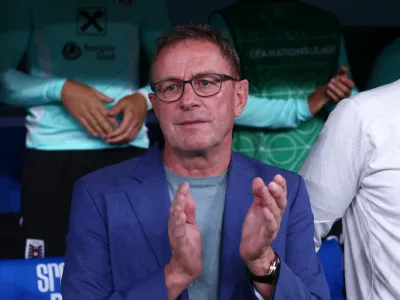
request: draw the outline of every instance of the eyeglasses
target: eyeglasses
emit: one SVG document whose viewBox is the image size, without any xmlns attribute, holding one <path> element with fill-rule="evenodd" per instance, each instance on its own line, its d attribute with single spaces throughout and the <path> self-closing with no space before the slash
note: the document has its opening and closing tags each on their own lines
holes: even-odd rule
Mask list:
<svg viewBox="0 0 400 300">
<path fill-rule="evenodd" d="M 192 86 L 193 90 L 198 96 L 203 97 L 207 97 L 215 95 L 219 93 L 221 89 L 223 81 L 227 80 L 231 80 L 238 81 L 238 80 L 230 76 L 223 74 L 203 74 L 195 76 L 191 79 L 186 81 L 177 79 L 171 79 L 158 82 L 151 85 L 152 90 L 156 95 L 159 100 L 165 102 L 171 102 L 178 101 L 182 97 L 184 90 L 185 84 L 188 83 Z"/>
</svg>

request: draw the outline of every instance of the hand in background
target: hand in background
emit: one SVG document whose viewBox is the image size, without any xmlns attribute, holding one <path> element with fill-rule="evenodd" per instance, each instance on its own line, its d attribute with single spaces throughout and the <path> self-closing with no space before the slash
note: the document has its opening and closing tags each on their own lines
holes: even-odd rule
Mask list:
<svg viewBox="0 0 400 300">
<path fill-rule="evenodd" d="M 141 93 L 136 93 L 125 97 L 118 102 L 108 113 L 108 117 L 115 118 L 120 112 L 122 115 L 122 121 L 118 128 L 113 131 L 106 136 L 106 142 L 110 144 L 125 144 L 130 142 L 135 139 L 143 124 L 145 120 L 147 112 L 147 103 L 145 98 Z"/>
<path fill-rule="evenodd" d="M 118 122 L 113 118 L 108 115 L 108 111 L 104 104 L 105 103 L 112 103 L 114 100 L 110 98 L 93 88 L 81 83 L 67 80 L 63 87 L 61 95 L 62 103 L 67 110 L 92 136 L 104 138 L 113 131 L 114 128 L 118 126 Z"/>
<path fill-rule="evenodd" d="M 314 115 L 320 111 L 323 107 L 326 104 L 330 101 L 337 103 L 346 98 L 350 96 L 353 89 L 355 85 L 353 81 L 348 78 L 348 68 L 342 65 L 340 72 L 332 78 L 327 84 L 322 86 L 318 88 L 309 96 L 308 101 L 310 112 Z"/>
<path fill-rule="evenodd" d="M 342 66 L 340 71 L 337 75 L 333 77 L 327 85 L 327 88 L 326 93 L 330 99 L 331 100 L 337 103 L 342 100 L 349 97 L 355 85 L 353 81 L 348 78 L 348 69 L 346 66 Z"/>
</svg>

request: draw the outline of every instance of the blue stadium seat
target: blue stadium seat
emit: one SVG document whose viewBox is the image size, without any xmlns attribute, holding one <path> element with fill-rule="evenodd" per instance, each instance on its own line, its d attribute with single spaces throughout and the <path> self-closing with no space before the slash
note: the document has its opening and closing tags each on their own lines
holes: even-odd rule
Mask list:
<svg viewBox="0 0 400 300">
<path fill-rule="evenodd" d="M 14 176 L 18 175 L 21 171 L 23 163 L 23 159 L 25 147 L 25 143 L 26 129 L 23 127 L 5 127 L 0 126 L 0 170 L 0 174 L 8 174 Z M 0 125 L 3 121 L 0 121 Z"/>
<path fill-rule="evenodd" d="M 25 138 L 26 130 L 23 126 L 8 127 L 0 122 L 0 145 L 0 213 L 15 213 L 20 211 L 20 179 L 22 172 L 23 159 L 25 146 Z"/>
<path fill-rule="evenodd" d="M 345 300 L 344 292 L 343 260 L 343 253 L 339 243 L 336 238 L 324 240 L 320 249 L 318 253 L 330 290 L 331 298 L 333 300 Z"/>
<path fill-rule="evenodd" d="M 9 175 L 0 174 L 0 213 L 16 213 L 20 211 L 20 197 L 21 183 L 13 177 Z"/>
<path fill-rule="evenodd" d="M 56 258 L 30 259 L 24 260 L 0 260 L 0 299 L 15 300 L 62 300 L 60 286 L 64 265 L 64 257 L 58 257 Z"/>
</svg>

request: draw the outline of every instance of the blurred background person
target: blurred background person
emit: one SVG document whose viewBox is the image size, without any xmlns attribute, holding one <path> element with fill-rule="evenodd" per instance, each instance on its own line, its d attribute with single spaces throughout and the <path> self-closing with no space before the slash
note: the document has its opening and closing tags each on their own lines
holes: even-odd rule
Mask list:
<svg viewBox="0 0 400 300">
<path fill-rule="evenodd" d="M 4 103 L 27 108 L 26 125 L 27 129 L 25 158 L 23 170 L 21 204 L 21 217 L 24 258 L 64 255 L 65 243 L 73 184 L 80 177 L 95 170 L 141 154 L 149 145 L 146 129 L 143 123 L 147 112 L 151 107 L 147 97 L 149 89 L 140 89 L 140 72 L 139 65 L 141 50 L 148 58 L 153 55 L 155 37 L 169 28 L 167 8 L 163 0 L 143 0 L 97 1 L 87 0 L 39 1 L 17 0 L 8 2 L 0 11 L 1 28 L 0 39 L 0 99 Z M 25 73 L 17 67 L 24 61 Z"/>
<path fill-rule="evenodd" d="M 276 130 L 266 129 L 257 121 L 261 118 L 252 118 L 251 128 L 246 128 L 247 124 L 241 123 L 239 118 L 235 124 L 246 126 L 234 128 L 234 149 L 272 165 L 294 171 L 298 170 L 315 142 L 327 116 L 336 103 L 352 94 L 358 93 L 351 79 L 344 42 L 341 33 L 341 27 L 335 15 L 313 6 L 297 1 L 277 1 L 255 0 L 252 1 L 240 1 L 226 8 L 213 12 L 210 17 L 209 24 L 223 31 L 239 53 L 244 78 L 249 78 L 250 86 L 249 100 L 246 109 L 251 110 L 251 105 L 257 105 L 257 101 L 249 101 L 254 96 L 274 103 L 279 110 L 275 117 L 281 114 L 286 117 L 288 110 L 298 106 L 304 117 L 302 121 L 288 129 L 278 123 L 269 125 Z"/>
</svg>

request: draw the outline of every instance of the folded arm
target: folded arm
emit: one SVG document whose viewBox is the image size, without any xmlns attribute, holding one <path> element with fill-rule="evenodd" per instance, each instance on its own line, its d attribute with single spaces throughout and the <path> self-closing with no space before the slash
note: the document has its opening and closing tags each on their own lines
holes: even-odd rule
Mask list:
<svg viewBox="0 0 400 300">
<path fill-rule="evenodd" d="M 310 119 L 312 115 L 309 109 L 308 101 L 304 99 L 294 99 L 283 100 L 262 98 L 251 95 L 249 95 L 247 103 L 243 112 L 240 116 L 235 119 L 235 124 L 238 125 L 262 128 L 295 128 L 303 121 Z"/>
<path fill-rule="evenodd" d="M 30 107 L 56 102 L 61 102 L 61 91 L 67 79 L 53 78 L 55 77 L 47 78 L 34 77 L 13 69 L 0 69 L 0 83 L 1 101 L 7 104 L 25 107 Z"/>
</svg>

